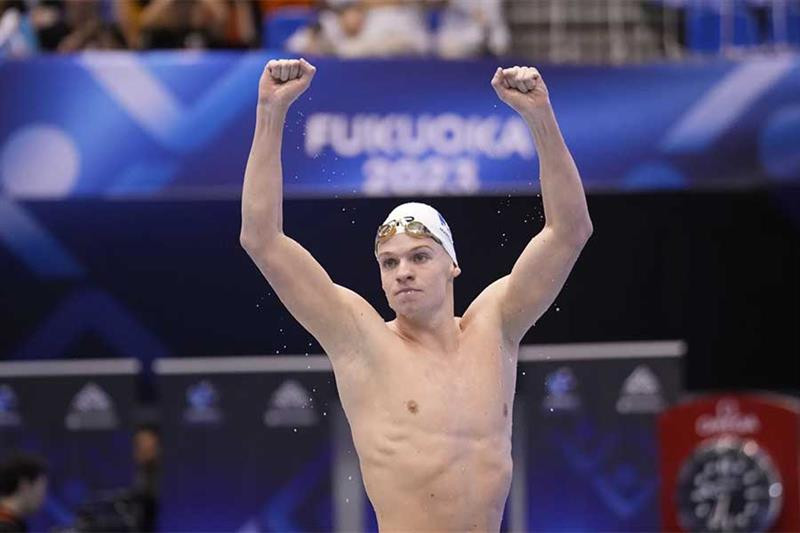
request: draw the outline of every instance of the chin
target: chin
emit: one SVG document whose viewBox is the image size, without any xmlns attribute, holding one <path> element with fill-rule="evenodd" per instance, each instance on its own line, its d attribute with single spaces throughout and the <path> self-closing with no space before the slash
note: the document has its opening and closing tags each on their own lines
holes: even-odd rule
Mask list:
<svg viewBox="0 0 800 533">
<path fill-rule="evenodd" d="M 416 317 L 424 315 L 428 311 L 428 307 L 422 302 L 416 302 L 414 303 L 406 303 L 397 305 L 394 309 L 397 314 L 401 314 L 406 317 L 412 319 Z"/>
</svg>

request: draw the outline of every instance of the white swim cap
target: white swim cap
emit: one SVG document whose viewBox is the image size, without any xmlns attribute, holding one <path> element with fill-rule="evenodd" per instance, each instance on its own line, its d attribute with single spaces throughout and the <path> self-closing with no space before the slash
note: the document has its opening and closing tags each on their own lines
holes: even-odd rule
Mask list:
<svg viewBox="0 0 800 533">
<path fill-rule="evenodd" d="M 438 239 L 445 250 L 451 258 L 454 264 L 458 265 L 451 231 L 447 223 L 444 218 L 436 209 L 429 205 L 417 202 L 409 202 L 395 207 L 389 214 L 383 223 L 382 226 L 391 222 L 401 222 L 396 225 L 396 233 L 406 232 L 405 224 L 414 221 L 420 222 Z M 377 255 L 377 245 L 376 247 L 376 257 Z"/>
</svg>

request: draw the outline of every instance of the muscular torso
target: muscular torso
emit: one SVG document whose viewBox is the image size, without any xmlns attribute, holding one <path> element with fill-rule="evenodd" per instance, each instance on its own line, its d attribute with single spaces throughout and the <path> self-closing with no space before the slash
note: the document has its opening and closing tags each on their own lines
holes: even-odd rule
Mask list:
<svg viewBox="0 0 800 533">
<path fill-rule="evenodd" d="M 366 344 L 368 352 L 355 357 L 331 357 L 341 400 L 351 427 L 366 490 L 375 509 L 381 531 L 422 530 L 498 531 L 511 480 L 511 424 L 518 347 L 504 342 L 498 328 L 472 321 L 460 324 L 458 349 L 452 353 L 433 353 L 410 345 L 387 325 L 385 332 L 375 332 Z"/>
</svg>

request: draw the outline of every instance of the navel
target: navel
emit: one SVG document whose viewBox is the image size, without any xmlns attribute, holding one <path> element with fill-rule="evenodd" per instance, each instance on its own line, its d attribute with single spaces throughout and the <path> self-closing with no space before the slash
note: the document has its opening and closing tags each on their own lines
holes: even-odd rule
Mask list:
<svg viewBox="0 0 800 533">
<path fill-rule="evenodd" d="M 414 400 L 410 400 L 406 402 L 406 406 L 409 412 L 415 415 L 418 411 L 418 405 Z"/>
<path fill-rule="evenodd" d="M 508 416 L 508 404 L 506 403 L 504 403 L 503 408 L 503 415 L 506 419 Z"/>
</svg>

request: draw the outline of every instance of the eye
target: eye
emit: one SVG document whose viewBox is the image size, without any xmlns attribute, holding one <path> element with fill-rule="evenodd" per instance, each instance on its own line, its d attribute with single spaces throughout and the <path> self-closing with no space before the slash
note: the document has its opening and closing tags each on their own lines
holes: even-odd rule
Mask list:
<svg viewBox="0 0 800 533">
<path fill-rule="evenodd" d="M 388 258 L 390 259 L 387 259 L 382 262 L 382 266 L 385 268 L 391 268 L 396 262 L 396 260 L 392 258 Z"/>
<path fill-rule="evenodd" d="M 428 259 L 428 255 L 424 253 L 418 253 L 414 255 L 415 262 L 416 261 L 423 261 Z"/>
</svg>

